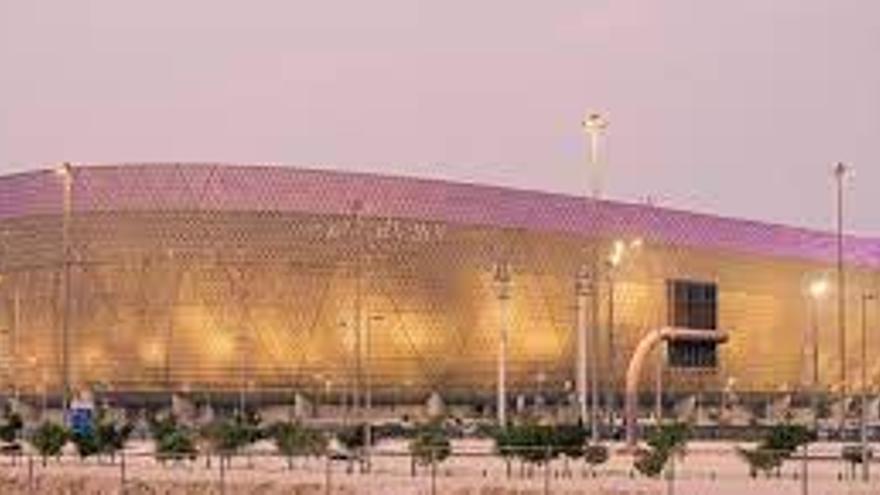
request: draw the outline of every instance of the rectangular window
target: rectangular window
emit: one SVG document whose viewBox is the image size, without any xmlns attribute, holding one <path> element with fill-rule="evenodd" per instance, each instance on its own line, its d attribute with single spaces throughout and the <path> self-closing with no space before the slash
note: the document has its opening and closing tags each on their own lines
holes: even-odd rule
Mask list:
<svg viewBox="0 0 880 495">
<path fill-rule="evenodd" d="M 713 283 L 684 280 L 669 280 L 667 284 L 668 318 L 668 324 L 675 327 L 713 331 L 717 329 L 717 285 Z M 710 342 L 680 342 L 669 344 L 668 349 L 668 361 L 671 366 L 689 368 L 717 367 L 717 344 Z"/>
</svg>

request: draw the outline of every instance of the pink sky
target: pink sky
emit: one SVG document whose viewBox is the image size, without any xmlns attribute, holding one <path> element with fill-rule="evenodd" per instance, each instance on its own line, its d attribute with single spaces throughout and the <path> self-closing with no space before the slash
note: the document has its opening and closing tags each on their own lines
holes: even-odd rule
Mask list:
<svg viewBox="0 0 880 495">
<path fill-rule="evenodd" d="M 162 161 L 276 162 L 294 165 L 437 177 L 579 194 L 587 189 L 580 121 L 586 109 L 604 110 L 610 117 L 608 197 L 637 202 L 650 195 L 661 205 L 819 228 L 832 226 L 831 163 L 842 159 L 857 168 L 849 189 L 849 229 L 880 236 L 880 2 L 873 0 L 640 0 L 550 0 L 543 2 L 501 0 L 241 1 L 32 1 L 0 0 L 0 173 L 48 166 L 63 160 L 92 163 Z"/>
</svg>

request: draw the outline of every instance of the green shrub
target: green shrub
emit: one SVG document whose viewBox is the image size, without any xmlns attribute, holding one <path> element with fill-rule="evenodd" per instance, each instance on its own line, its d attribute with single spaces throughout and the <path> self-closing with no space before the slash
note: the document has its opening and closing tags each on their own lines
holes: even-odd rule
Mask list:
<svg viewBox="0 0 880 495">
<path fill-rule="evenodd" d="M 646 441 L 649 446 L 654 449 L 669 454 L 682 452 L 686 444 L 690 437 L 690 429 L 686 423 L 668 423 L 660 426 L 656 429 L 647 437 Z"/>
<path fill-rule="evenodd" d="M 78 455 L 83 458 L 98 454 L 100 450 L 98 444 L 95 434 L 92 432 L 80 433 L 82 432 L 71 432 L 70 439 L 76 447 Z"/>
<path fill-rule="evenodd" d="M 635 454 L 634 466 L 638 472 L 647 477 L 656 478 L 662 473 L 669 456 L 669 452 L 653 448 L 649 449 L 641 449 Z"/>
<path fill-rule="evenodd" d="M 361 424 L 358 424 L 346 427 L 337 432 L 337 438 L 344 447 L 350 450 L 358 450 L 362 448 L 366 445 L 366 432 L 365 425 Z"/>
<path fill-rule="evenodd" d="M 150 424 L 151 435 L 156 445 L 155 449 L 156 453 L 160 460 L 171 459 L 175 460 L 188 459 L 195 459 L 197 452 L 193 438 L 193 434 L 190 429 L 180 424 L 172 414 L 167 417 L 159 419 L 151 419 Z"/>
<path fill-rule="evenodd" d="M 587 437 L 587 430 L 579 425 L 558 425 L 553 427 L 550 434 L 551 438 L 551 446 L 554 456 L 563 455 L 570 458 L 579 458 L 585 454 L 585 444 Z M 605 452 L 607 458 L 607 448 Z"/>
<path fill-rule="evenodd" d="M 593 467 L 603 464 L 608 461 L 610 456 L 608 447 L 598 444 L 592 444 L 584 446 L 583 456 L 585 461 Z"/>
<path fill-rule="evenodd" d="M 782 424 L 772 426 L 766 434 L 761 443 L 761 447 L 765 449 L 782 453 L 787 457 L 800 447 L 815 440 L 815 435 L 813 431 L 802 425 Z"/>
<path fill-rule="evenodd" d="M 92 430 L 88 432 L 75 432 L 71 434 L 71 441 L 77 446 L 77 451 L 82 458 L 101 454 L 113 455 L 124 448 L 125 443 L 133 430 L 133 425 L 127 422 L 119 424 L 110 417 L 104 409 L 98 409 Z"/>
<path fill-rule="evenodd" d="M 752 449 L 737 448 L 737 453 L 748 463 L 750 470 L 750 476 L 754 478 L 759 472 L 763 472 L 764 474 L 769 476 L 772 472 L 777 470 L 781 467 L 784 457 L 780 451 L 774 451 L 759 447 Z"/>
<path fill-rule="evenodd" d="M 279 452 L 287 456 L 308 455 L 320 455 L 325 452 L 327 445 L 327 439 L 320 431 L 306 427 L 298 423 L 285 422 L 283 423 L 278 423 L 269 428 L 269 434 L 276 446 Z"/>
<path fill-rule="evenodd" d="M 440 423 L 431 423 L 418 429 L 414 438 L 410 441 L 409 448 L 416 462 L 421 465 L 429 465 L 433 462 L 439 463 L 448 458 L 451 453 L 451 443 L 445 430 Z"/>
<path fill-rule="evenodd" d="M 21 417 L 18 413 L 14 412 L 7 406 L 4 410 L 2 420 L 0 420 L 0 440 L 7 442 L 13 442 L 17 440 L 19 433 L 23 427 L 23 421 Z"/>
<path fill-rule="evenodd" d="M 547 459 L 550 453 L 549 444 L 549 431 L 547 427 L 531 423 L 526 423 L 519 425 L 511 425 L 503 429 L 498 430 L 495 435 L 496 449 L 503 457 L 514 457 L 529 463 L 539 463 Z"/>
<path fill-rule="evenodd" d="M 526 462 L 535 463 L 540 463 L 562 455 L 570 457 L 580 457 L 583 453 L 586 437 L 586 430 L 578 426 L 570 425 L 540 425 L 530 422 L 517 425 L 512 425 L 495 431 L 494 436 L 497 452 L 501 455 L 507 457 L 516 457 Z"/>
<path fill-rule="evenodd" d="M 215 451 L 226 453 L 234 452 L 258 440 L 262 437 L 262 432 L 258 425 L 246 418 L 237 415 L 230 419 L 219 419 L 201 429 L 201 436 L 209 442 Z"/>
<path fill-rule="evenodd" d="M 815 440 L 815 433 L 803 425 L 779 424 L 771 427 L 765 434 L 758 446 L 753 449 L 737 449 L 740 456 L 749 465 L 750 475 L 756 477 L 759 471 L 767 475 L 779 470 L 784 462 L 799 448 Z"/>
<path fill-rule="evenodd" d="M 128 422 L 120 424 L 110 420 L 99 420 L 95 428 L 95 434 L 100 453 L 112 455 L 123 449 L 134 428 L 132 424 Z"/>
<path fill-rule="evenodd" d="M 30 442 L 40 455 L 44 458 L 51 456 L 58 456 L 69 437 L 68 430 L 63 426 L 59 424 L 50 422 L 44 422 L 34 431 L 31 437 Z"/>
<path fill-rule="evenodd" d="M 670 423 L 661 425 L 648 436 L 646 441 L 650 448 L 640 450 L 635 457 L 634 466 L 641 474 L 651 477 L 659 476 L 664 469 L 670 457 L 674 455 L 683 455 L 686 444 L 690 437 L 690 429 L 685 423 Z"/>
<path fill-rule="evenodd" d="M 863 464 L 865 456 L 870 461 L 873 457 L 873 452 L 869 446 L 863 454 L 862 445 L 856 444 L 842 446 L 842 458 L 851 464 Z"/>
</svg>

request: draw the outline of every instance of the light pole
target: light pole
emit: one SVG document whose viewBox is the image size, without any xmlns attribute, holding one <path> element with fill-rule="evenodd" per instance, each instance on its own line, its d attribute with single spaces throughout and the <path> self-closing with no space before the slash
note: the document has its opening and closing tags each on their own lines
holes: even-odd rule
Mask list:
<svg viewBox="0 0 880 495">
<path fill-rule="evenodd" d="M 599 256 L 597 242 L 593 242 L 589 283 L 589 291 L 591 298 L 590 326 L 592 330 L 589 340 L 590 355 L 591 421 L 591 440 L 594 442 L 598 441 L 598 404 L 599 400 L 598 381 L 598 358 L 600 354 L 598 347 L 598 332 L 600 303 L 599 298 Z M 608 126 L 607 120 L 600 113 L 590 113 L 582 122 L 582 127 L 587 137 L 589 146 L 588 167 L 590 179 L 590 199 L 595 200 L 601 199 L 602 193 L 602 168 L 599 150 L 601 138 Z M 600 215 L 602 211 L 600 207 L 597 211 Z M 583 358 L 587 357 L 585 352 Z"/>
<path fill-rule="evenodd" d="M 70 325 L 71 287 L 70 280 L 71 262 L 70 255 L 71 247 L 70 230 L 72 202 L 73 168 L 70 163 L 65 162 L 56 170 L 56 174 L 62 178 L 62 206 L 63 210 L 62 225 L 62 295 L 61 299 L 62 307 L 61 337 L 62 343 L 62 405 L 65 421 L 67 420 L 70 403 L 71 382 L 70 371 L 71 366 L 70 359 Z"/>
<path fill-rule="evenodd" d="M 663 347 L 658 349 L 655 371 L 655 409 L 656 423 L 659 428 L 663 418 L 663 356 L 666 352 L 665 342 Z"/>
<path fill-rule="evenodd" d="M 826 277 L 822 277 L 812 281 L 809 286 L 810 341 L 811 355 L 811 387 L 812 391 L 811 398 L 811 406 L 813 414 L 813 427 L 818 433 L 819 403 L 820 386 L 819 381 L 819 323 L 818 307 L 820 302 L 828 292 L 830 285 Z"/>
<path fill-rule="evenodd" d="M 869 481 L 869 475 L 868 442 L 867 415 L 868 398 L 867 373 L 867 341 L 868 337 L 867 322 L 867 309 L 868 303 L 873 301 L 877 298 L 873 293 L 865 292 L 862 294 L 861 307 L 861 407 L 860 430 L 860 437 L 862 453 L 862 471 L 863 481 Z"/>
<path fill-rule="evenodd" d="M 164 342 L 163 371 L 163 379 L 166 390 L 169 394 L 169 402 L 173 401 L 174 392 L 172 391 L 171 374 L 171 365 L 172 353 L 171 342 L 173 337 L 174 319 L 174 309 L 173 300 L 169 297 L 168 310 L 168 321 L 165 329 Z M 173 251 L 169 249 L 167 253 L 170 271 L 168 272 L 174 273 L 174 264 L 173 266 L 174 256 Z M 173 296 L 176 297 L 177 286 L 174 287 L 175 292 Z"/>
<path fill-rule="evenodd" d="M 245 418 L 246 410 L 246 389 L 248 385 L 247 374 L 247 356 L 248 352 L 247 337 L 242 325 L 237 337 L 237 341 L 239 354 L 239 400 L 238 402 L 239 416 L 242 420 Z"/>
<path fill-rule="evenodd" d="M 587 391 L 587 355 L 591 348 L 588 344 L 588 331 L 586 321 L 586 304 L 590 289 L 590 277 L 586 267 L 582 267 L 578 273 L 575 286 L 577 306 L 577 347 L 576 384 L 580 422 L 585 426 L 590 420 L 591 430 L 595 430 L 595 423 L 591 413 L 588 419 Z M 595 408 L 594 403 L 588 412 L 592 413 Z"/>
<path fill-rule="evenodd" d="M 589 156 L 589 161 L 591 196 L 592 199 L 601 199 L 603 182 L 602 177 L 602 165 L 600 161 L 600 156 L 599 149 L 601 138 L 610 123 L 599 113 L 591 113 L 586 117 L 582 123 L 583 129 L 587 136 L 590 151 Z"/>
<path fill-rule="evenodd" d="M 20 394 L 20 376 L 21 370 L 19 353 L 20 351 L 20 293 L 18 280 L 15 280 L 13 291 L 12 312 L 12 324 L 9 331 L 10 337 L 10 350 L 9 348 L 10 361 L 7 365 L 4 372 L 8 381 L 12 384 L 14 397 L 17 405 Z M 0 287 L 8 280 L 1 272 L 0 274 Z"/>
<path fill-rule="evenodd" d="M 365 443 L 368 453 L 372 447 L 372 435 L 371 420 L 370 416 L 372 411 L 372 376 L 373 372 L 372 361 L 372 322 L 380 322 L 385 318 L 381 315 L 373 315 L 367 318 L 365 329 L 365 356 L 364 360 L 366 369 L 365 378 L 365 415 L 364 413 Z"/>
<path fill-rule="evenodd" d="M 843 224 L 844 214 L 844 182 L 849 168 L 839 161 L 832 169 L 836 180 L 837 218 L 836 242 L 837 248 L 837 312 L 839 339 L 838 343 L 840 360 L 839 379 L 841 384 L 842 402 L 845 404 L 848 392 L 847 373 L 846 338 L 846 321 L 845 306 L 846 292 L 844 266 L 844 243 L 843 234 L 844 228 Z M 845 420 L 845 411 L 842 417 L 841 429 Z"/>
<path fill-rule="evenodd" d="M 507 392 L 506 388 L 509 321 L 509 307 L 511 278 L 509 267 L 506 263 L 499 263 L 495 269 L 494 280 L 499 307 L 500 319 L 499 334 L 497 392 L 497 419 L 499 426 L 503 428 L 507 426 L 506 401 Z"/>
<path fill-rule="evenodd" d="M 607 346 L 608 382 L 606 401 L 608 412 L 609 426 L 613 430 L 616 413 L 615 382 L 616 369 L 615 354 L 615 308 L 616 278 L 617 272 L 628 251 L 640 248 L 643 243 L 642 238 L 636 238 L 628 243 L 619 239 L 614 241 L 611 251 L 606 261 L 606 273 L 608 288 L 608 323 Z"/>
</svg>

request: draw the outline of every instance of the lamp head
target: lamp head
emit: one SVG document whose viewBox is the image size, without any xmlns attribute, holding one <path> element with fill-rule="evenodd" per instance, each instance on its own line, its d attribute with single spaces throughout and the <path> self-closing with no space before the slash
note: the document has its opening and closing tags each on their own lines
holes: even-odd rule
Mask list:
<svg viewBox="0 0 880 495">
<path fill-rule="evenodd" d="M 818 300 L 822 298 L 826 295 L 830 288 L 830 284 L 826 278 L 817 279 L 810 283 L 809 288 L 809 292 L 811 297 Z"/>
</svg>

